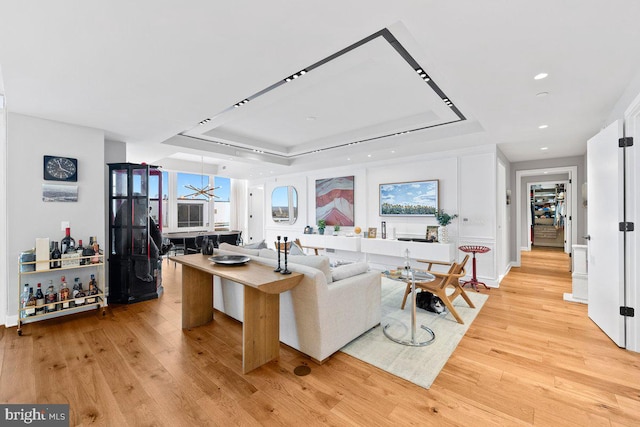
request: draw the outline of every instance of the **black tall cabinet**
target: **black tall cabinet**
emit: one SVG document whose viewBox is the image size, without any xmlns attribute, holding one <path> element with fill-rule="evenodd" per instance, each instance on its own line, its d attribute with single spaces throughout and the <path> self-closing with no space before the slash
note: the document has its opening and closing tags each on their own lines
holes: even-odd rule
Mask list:
<svg viewBox="0 0 640 427">
<path fill-rule="evenodd" d="M 109 208 L 110 225 L 109 230 L 109 303 L 132 303 L 157 298 L 162 290 L 161 260 L 159 248 L 161 248 L 162 238 L 161 230 L 162 224 L 162 178 L 158 167 L 144 164 L 122 163 L 109 164 L 109 189 L 110 193 Z"/>
</svg>

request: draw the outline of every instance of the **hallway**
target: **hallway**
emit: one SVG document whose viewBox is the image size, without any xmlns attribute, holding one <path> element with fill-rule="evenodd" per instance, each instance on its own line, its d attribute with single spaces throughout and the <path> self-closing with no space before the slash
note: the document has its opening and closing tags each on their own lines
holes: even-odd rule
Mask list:
<svg viewBox="0 0 640 427">
<path fill-rule="evenodd" d="M 640 354 L 620 349 L 588 318 L 586 305 L 563 301 L 563 293 L 571 291 L 570 257 L 559 248 L 538 247 L 530 252 L 522 252 L 522 267 L 512 269 L 502 282 L 500 288 L 488 291 L 490 298 L 430 390 L 434 392 L 456 392 L 469 397 L 476 405 L 500 412 L 502 416 L 512 417 L 511 424 L 556 425 L 638 425 L 640 421 Z"/>
</svg>

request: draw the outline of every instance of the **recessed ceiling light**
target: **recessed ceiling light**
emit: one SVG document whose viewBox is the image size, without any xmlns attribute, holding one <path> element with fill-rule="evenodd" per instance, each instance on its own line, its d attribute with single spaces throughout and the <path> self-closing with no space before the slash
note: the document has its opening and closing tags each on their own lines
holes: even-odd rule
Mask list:
<svg viewBox="0 0 640 427">
<path fill-rule="evenodd" d="M 550 93 L 546 92 L 540 92 L 535 95 L 538 97 L 544 97 L 548 95 Z"/>
<path fill-rule="evenodd" d="M 350 159 L 352 158 L 347 158 L 348 161 L 352 160 Z"/>
<path fill-rule="evenodd" d="M 548 73 L 540 73 L 535 76 L 534 77 L 535 80 L 540 80 L 546 78 L 548 75 Z"/>
<path fill-rule="evenodd" d="M 369 157 L 369 158 L 373 156 L 370 154 L 368 154 L 367 157 Z"/>
<path fill-rule="evenodd" d="M 306 120 L 309 121 L 313 121 L 317 119 L 317 117 L 313 116 L 310 116 L 306 117 Z"/>
<path fill-rule="evenodd" d="M 548 150 L 548 147 L 541 147 L 540 150 L 544 151 Z"/>
<path fill-rule="evenodd" d="M 391 153 L 395 153 L 395 150 L 391 150 Z"/>
<path fill-rule="evenodd" d="M 539 129 L 544 129 L 548 128 L 548 125 L 544 124 L 542 125 L 541 126 L 540 124 Z"/>
</svg>

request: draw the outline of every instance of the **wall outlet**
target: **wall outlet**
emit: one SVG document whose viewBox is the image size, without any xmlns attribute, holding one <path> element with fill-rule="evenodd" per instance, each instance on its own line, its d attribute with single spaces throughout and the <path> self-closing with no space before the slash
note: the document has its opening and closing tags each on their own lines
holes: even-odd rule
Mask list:
<svg viewBox="0 0 640 427">
<path fill-rule="evenodd" d="M 62 221 L 61 224 L 61 231 L 65 231 L 67 230 L 65 229 L 70 227 L 70 222 L 68 221 Z"/>
</svg>

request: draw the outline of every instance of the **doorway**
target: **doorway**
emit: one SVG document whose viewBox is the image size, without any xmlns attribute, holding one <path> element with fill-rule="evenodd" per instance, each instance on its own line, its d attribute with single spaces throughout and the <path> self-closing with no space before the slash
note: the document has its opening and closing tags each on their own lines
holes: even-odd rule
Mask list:
<svg viewBox="0 0 640 427">
<path fill-rule="evenodd" d="M 515 200 L 516 206 L 516 258 L 515 267 L 521 266 L 521 251 L 530 251 L 529 245 L 527 244 L 531 230 L 530 210 L 530 195 L 526 183 L 532 181 L 544 181 L 548 176 L 550 181 L 567 181 L 565 198 L 566 200 L 566 214 L 567 218 L 565 222 L 566 234 L 566 245 L 569 251 L 577 235 L 577 221 L 574 220 L 573 213 L 577 211 L 577 192 L 573 190 L 577 182 L 577 166 L 565 166 L 552 168 L 524 170 L 516 171 L 516 178 L 515 182 L 516 196 Z"/>
<path fill-rule="evenodd" d="M 264 186 L 253 186 L 248 188 L 248 201 L 247 205 L 248 209 L 248 231 L 247 236 L 244 240 L 247 244 L 259 242 L 264 238 L 264 217 L 263 213 L 265 204 L 264 203 Z"/>
<path fill-rule="evenodd" d="M 570 181 L 547 181 L 545 182 L 527 183 L 530 207 L 527 213 L 527 222 L 531 228 L 528 234 L 528 249 L 544 247 L 555 248 L 561 248 L 566 253 L 571 253 L 570 236 L 570 228 L 565 226 L 568 218 L 567 197 L 567 188 Z"/>
</svg>

